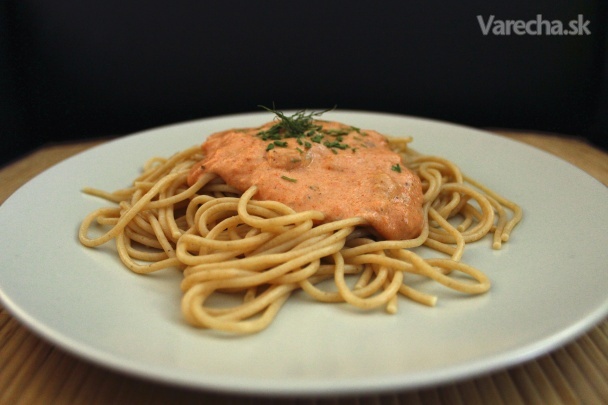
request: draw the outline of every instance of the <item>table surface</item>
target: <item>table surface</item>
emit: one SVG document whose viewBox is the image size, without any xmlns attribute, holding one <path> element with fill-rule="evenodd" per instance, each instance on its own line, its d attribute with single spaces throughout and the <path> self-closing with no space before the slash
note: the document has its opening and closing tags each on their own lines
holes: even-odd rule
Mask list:
<svg viewBox="0 0 608 405">
<path fill-rule="evenodd" d="M 4 309 L 0 306 L 0 404 L 99 403 L 160 403 L 251 404 L 268 402 L 270 398 L 240 396 L 221 393 L 190 390 L 126 376 L 80 359 L 39 338 L 24 327 Z M 465 381 L 422 389 L 358 397 L 318 398 L 272 398 L 273 403 L 328 403 L 387 404 L 404 403 L 463 404 L 490 403 L 494 404 L 541 403 L 608 403 L 608 318 L 574 341 L 545 355 L 522 364 Z M 548 134 L 494 130 L 493 132 L 547 151 L 581 168 L 608 187 L 608 154 L 578 139 Z M 48 145 L 1 169 L 0 174 L 0 203 L 4 202 L 11 194 L 30 179 L 61 160 L 105 141 L 93 140 L 84 142 Z"/>
</svg>

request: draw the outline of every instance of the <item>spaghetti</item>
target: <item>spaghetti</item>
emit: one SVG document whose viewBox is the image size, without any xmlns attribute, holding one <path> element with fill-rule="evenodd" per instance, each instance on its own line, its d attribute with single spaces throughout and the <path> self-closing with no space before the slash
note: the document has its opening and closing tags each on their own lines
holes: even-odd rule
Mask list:
<svg viewBox="0 0 608 405">
<path fill-rule="evenodd" d="M 490 290 L 490 281 L 483 272 L 460 261 L 466 246 L 492 234 L 492 248 L 499 249 L 523 215 L 519 206 L 464 175 L 455 164 L 443 158 L 419 154 L 409 147 L 410 138 L 388 138 L 389 147 L 400 156 L 402 163 L 419 177 L 422 185 L 424 222 L 419 237 L 403 240 L 388 240 L 379 236 L 361 216 L 324 222 L 325 214 L 318 210 L 296 211 L 284 203 L 256 199 L 260 189 L 254 184 L 243 192 L 229 185 L 215 173 L 205 173 L 188 182 L 191 171 L 204 157 L 199 146 L 184 150 L 167 159 L 156 157 L 145 163 L 142 174 L 127 188 L 110 193 L 87 187 L 84 192 L 113 202 L 117 206 L 97 209 L 84 218 L 79 230 L 79 240 L 84 246 L 95 247 L 114 240 L 120 260 L 130 270 L 141 275 L 175 267 L 183 273 L 181 310 L 186 321 L 195 326 L 237 333 L 255 333 L 267 327 L 294 291 L 301 290 L 316 300 L 331 303 L 345 302 L 361 309 L 384 307 L 389 314 L 397 311 L 400 295 L 424 305 L 435 306 L 438 298 L 408 284 L 409 274 L 415 274 L 465 294 L 481 294 Z M 425 246 L 441 254 L 441 258 L 424 258 L 415 248 Z M 93 228 L 103 229 L 93 237 Z"/>
</svg>

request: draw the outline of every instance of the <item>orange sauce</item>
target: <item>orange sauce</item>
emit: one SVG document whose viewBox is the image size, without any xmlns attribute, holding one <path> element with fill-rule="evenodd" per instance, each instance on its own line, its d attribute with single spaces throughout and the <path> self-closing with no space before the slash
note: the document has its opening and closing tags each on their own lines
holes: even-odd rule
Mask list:
<svg viewBox="0 0 608 405">
<path fill-rule="evenodd" d="M 216 173 L 228 184 L 243 192 L 253 185 L 259 187 L 255 199 L 279 201 L 289 206 L 296 211 L 317 210 L 325 213 L 325 221 L 330 221 L 362 216 L 382 237 L 392 240 L 409 239 L 419 236 L 423 225 L 423 195 L 420 179 L 403 165 L 400 156 L 389 149 L 386 137 L 375 131 L 358 129 L 340 123 L 316 120 L 314 124 L 322 126 L 323 139 L 314 141 L 309 138 L 285 138 L 268 151 L 271 140 L 264 140 L 259 136 L 260 132 L 269 129 L 276 122 L 270 122 L 258 128 L 234 129 L 213 134 L 202 144 L 203 160 L 192 168 L 189 178 L 191 185 L 204 172 Z M 337 138 L 342 147 L 325 146 L 324 142 L 336 142 Z"/>
</svg>

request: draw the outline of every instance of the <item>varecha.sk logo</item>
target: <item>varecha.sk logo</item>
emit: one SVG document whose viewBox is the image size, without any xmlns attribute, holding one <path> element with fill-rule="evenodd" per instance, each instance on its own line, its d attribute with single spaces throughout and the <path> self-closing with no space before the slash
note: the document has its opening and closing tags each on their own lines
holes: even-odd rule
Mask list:
<svg viewBox="0 0 608 405">
<path fill-rule="evenodd" d="M 584 20 L 583 15 L 579 14 L 577 19 L 564 23 L 559 20 L 550 20 L 544 19 L 542 15 L 538 14 L 535 19 L 527 20 L 502 20 L 496 19 L 494 15 L 489 15 L 486 20 L 482 15 L 477 15 L 477 19 L 483 35 L 486 36 L 490 34 L 498 36 L 518 35 L 520 36 L 527 35 L 538 36 L 542 35 L 551 36 L 560 36 L 569 35 L 573 36 L 590 35 L 591 32 L 589 28 L 590 20 Z"/>
</svg>

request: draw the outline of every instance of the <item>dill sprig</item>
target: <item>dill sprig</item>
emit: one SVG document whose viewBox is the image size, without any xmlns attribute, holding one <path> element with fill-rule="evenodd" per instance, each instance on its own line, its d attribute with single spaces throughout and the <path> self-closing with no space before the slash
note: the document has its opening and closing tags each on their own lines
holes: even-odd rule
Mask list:
<svg viewBox="0 0 608 405">
<path fill-rule="evenodd" d="M 315 117 L 319 117 L 323 114 L 336 108 L 336 106 L 322 111 L 312 111 L 300 110 L 289 116 L 274 108 L 258 105 L 262 108 L 276 115 L 275 119 L 276 123 L 266 130 L 258 132 L 256 135 L 265 141 L 270 141 L 266 150 L 269 151 L 275 148 L 275 146 L 284 147 L 288 145 L 282 140 L 288 138 L 295 138 L 298 144 L 306 149 L 312 148 L 311 142 L 322 144 L 336 154 L 339 150 L 343 150 L 351 148 L 354 152 L 357 148 L 352 148 L 347 144 L 343 142 L 343 137 L 353 131 L 361 135 L 366 136 L 366 134 L 356 127 L 343 128 L 339 129 L 324 130 L 322 125 L 315 124 Z"/>
<path fill-rule="evenodd" d="M 304 110 L 299 110 L 293 116 L 288 116 L 278 110 L 261 105 L 258 106 L 276 115 L 278 119 L 276 123 L 272 127 L 265 131 L 261 131 L 258 135 L 264 140 L 278 140 L 284 138 L 298 138 L 304 136 L 308 136 L 320 130 L 321 126 L 314 124 L 314 118 L 334 109 L 335 107 L 322 111 L 314 112 L 316 111 L 307 112 Z"/>
</svg>

